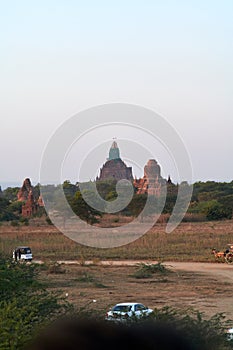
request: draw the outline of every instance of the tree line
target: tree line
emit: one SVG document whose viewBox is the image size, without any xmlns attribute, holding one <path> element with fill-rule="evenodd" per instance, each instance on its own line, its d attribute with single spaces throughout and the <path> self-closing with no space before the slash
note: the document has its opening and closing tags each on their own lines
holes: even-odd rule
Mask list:
<svg viewBox="0 0 233 350">
<path fill-rule="evenodd" d="M 87 198 L 92 203 L 98 202 L 99 196 L 109 203 L 117 199 L 118 195 L 115 181 L 100 181 L 96 183 L 98 195 L 94 194 L 93 192 L 77 183 L 73 185 L 70 181 L 66 180 L 62 185 L 51 185 L 43 186 L 43 198 L 45 202 L 50 204 L 53 209 L 64 216 L 66 215 L 63 210 L 63 200 L 60 195 L 62 190 L 74 214 L 78 215 L 82 219 L 92 224 L 100 221 L 104 211 L 104 200 L 97 210 L 86 202 Z M 232 218 L 233 204 L 233 181 L 229 182 L 222 182 L 209 181 L 205 182 L 197 182 L 193 184 L 193 191 L 191 200 L 186 214 L 183 220 L 190 221 L 220 220 Z M 0 221 L 10 221 L 13 225 L 22 224 L 28 224 L 28 218 L 23 218 L 21 212 L 23 203 L 17 200 L 18 187 L 9 187 L 0 193 Z M 160 205 L 161 198 L 157 198 L 143 194 L 136 194 L 136 188 L 134 192 L 131 202 L 116 214 L 126 216 L 136 217 L 143 213 L 150 216 L 151 212 L 142 212 L 147 201 L 151 201 L 150 209 Z M 166 198 L 162 198 L 164 202 L 162 213 L 169 216 L 172 212 L 176 202 L 178 190 L 178 185 L 172 184 L 167 184 Z M 44 208 L 39 208 L 37 212 L 33 216 L 45 216 L 48 223 L 51 223 Z M 32 188 L 36 199 L 40 194 L 40 185 L 38 184 Z M 124 200 L 124 192 L 127 193 L 127 187 L 121 194 Z"/>
</svg>

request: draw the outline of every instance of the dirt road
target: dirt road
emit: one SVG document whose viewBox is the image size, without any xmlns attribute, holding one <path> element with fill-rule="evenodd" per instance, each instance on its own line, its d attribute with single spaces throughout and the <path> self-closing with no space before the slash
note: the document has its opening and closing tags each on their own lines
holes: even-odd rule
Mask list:
<svg viewBox="0 0 233 350">
<path fill-rule="evenodd" d="M 163 266 L 164 265 L 171 269 L 175 271 L 180 271 L 178 270 L 193 272 L 199 272 L 205 274 L 212 274 L 221 277 L 229 282 L 232 281 L 233 283 L 233 264 L 231 265 L 224 263 L 212 263 L 190 262 L 163 262 Z M 145 260 L 141 261 L 137 260 L 120 260 L 102 261 L 94 262 L 90 260 L 80 263 L 80 261 L 71 260 L 67 261 L 57 261 L 61 264 L 72 265 L 80 265 L 78 264 L 87 265 L 94 265 L 92 264 L 103 266 L 112 266 L 117 267 L 117 266 L 121 267 L 126 266 L 136 266 L 141 263 L 148 264 L 155 264 L 159 262 L 157 261 Z"/>
<path fill-rule="evenodd" d="M 221 277 L 225 280 L 229 282 L 233 282 L 233 265 L 229 265 L 224 263 L 215 263 L 203 263 L 183 262 L 173 262 L 169 263 L 165 264 L 168 265 L 175 270 L 180 270 L 194 272 L 200 272 L 204 274 L 210 274 Z"/>
</svg>

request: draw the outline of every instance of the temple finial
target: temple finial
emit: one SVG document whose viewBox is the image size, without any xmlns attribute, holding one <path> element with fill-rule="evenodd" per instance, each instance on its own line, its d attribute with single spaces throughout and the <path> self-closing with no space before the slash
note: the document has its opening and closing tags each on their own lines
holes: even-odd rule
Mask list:
<svg viewBox="0 0 233 350">
<path fill-rule="evenodd" d="M 109 153 L 109 160 L 118 159 L 120 158 L 120 152 L 116 141 L 115 140 L 116 139 L 114 136 L 113 140 L 114 140 L 111 147 Z"/>
</svg>

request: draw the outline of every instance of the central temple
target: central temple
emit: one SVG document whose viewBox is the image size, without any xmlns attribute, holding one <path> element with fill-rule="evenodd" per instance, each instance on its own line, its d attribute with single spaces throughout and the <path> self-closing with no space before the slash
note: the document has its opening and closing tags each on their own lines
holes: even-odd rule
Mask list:
<svg viewBox="0 0 233 350">
<path fill-rule="evenodd" d="M 159 197 L 161 193 L 163 186 L 169 186 L 173 185 L 169 175 L 168 180 L 164 179 L 161 175 L 161 170 L 159 165 L 155 159 L 150 159 L 144 167 L 144 176 L 139 179 L 133 179 L 132 167 L 128 167 L 120 158 L 120 152 L 116 141 L 114 141 L 109 151 L 109 157 L 100 170 L 100 175 L 96 179 L 96 181 L 100 181 L 113 180 L 117 181 L 125 179 L 131 181 L 135 189 L 135 194 L 144 194 L 153 195 Z"/>
<path fill-rule="evenodd" d="M 100 174 L 96 179 L 96 181 L 117 180 L 115 181 L 126 179 L 133 182 L 132 167 L 127 167 L 127 166 L 122 160 L 120 157 L 120 152 L 117 144 L 116 141 L 114 141 L 109 151 L 109 157 L 103 166 L 100 170 Z"/>
</svg>

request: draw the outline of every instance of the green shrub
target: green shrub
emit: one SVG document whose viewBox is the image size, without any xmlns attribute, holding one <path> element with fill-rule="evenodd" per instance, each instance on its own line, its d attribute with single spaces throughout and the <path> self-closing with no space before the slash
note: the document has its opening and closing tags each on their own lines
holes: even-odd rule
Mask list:
<svg viewBox="0 0 233 350">
<path fill-rule="evenodd" d="M 156 321 L 160 321 L 171 326 L 171 328 L 175 329 L 181 333 L 189 341 L 190 345 L 194 345 L 194 349 L 218 350 L 229 349 L 233 349 L 233 344 L 227 340 L 226 331 L 229 327 L 230 321 L 226 321 L 224 314 L 220 313 L 213 316 L 208 319 L 204 317 L 204 313 L 191 309 L 182 309 L 178 310 L 171 307 L 165 307 L 161 309 L 155 309 L 154 313 Z"/>
<path fill-rule="evenodd" d="M 232 218 L 232 209 L 228 207 L 224 207 L 222 204 L 218 203 L 214 204 L 210 207 L 209 207 L 206 215 L 207 219 L 211 221 L 211 220 L 215 220 L 230 219 Z"/>
<path fill-rule="evenodd" d="M 24 217 L 21 216 L 19 220 L 19 222 L 25 225 L 26 226 L 30 225 L 29 224 L 29 222 L 28 218 Z"/>
<path fill-rule="evenodd" d="M 65 314 L 69 310 L 71 310 L 71 306 L 63 299 L 59 293 L 45 291 L 44 285 L 38 282 L 37 276 L 41 268 L 34 264 L 18 263 L 7 260 L 0 257 L 0 278 L 1 282 L 0 297 L 0 349 L 9 350 L 16 350 L 25 349 L 26 345 L 39 330 L 58 317 Z"/>
<path fill-rule="evenodd" d="M 163 264 L 159 262 L 160 263 L 154 264 L 143 264 L 145 263 L 139 264 L 139 267 L 133 275 L 133 277 L 140 279 L 141 278 L 148 278 L 152 277 L 153 274 L 156 274 L 163 275 L 168 273 L 171 272 L 170 270 L 166 268 Z"/>
<path fill-rule="evenodd" d="M 46 219 L 45 219 L 48 225 L 53 225 L 53 224 L 50 218 L 47 216 Z"/>
<path fill-rule="evenodd" d="M 19 221 L 15 220 L 12 220 L 11 222 L 11 226 L 16 227 L 20 226 L 19 225 Z"/>
</svg>

